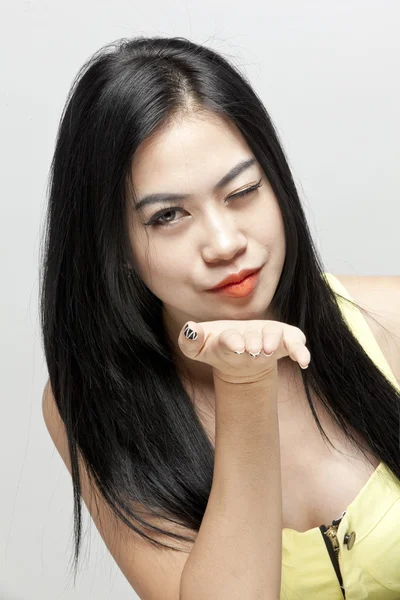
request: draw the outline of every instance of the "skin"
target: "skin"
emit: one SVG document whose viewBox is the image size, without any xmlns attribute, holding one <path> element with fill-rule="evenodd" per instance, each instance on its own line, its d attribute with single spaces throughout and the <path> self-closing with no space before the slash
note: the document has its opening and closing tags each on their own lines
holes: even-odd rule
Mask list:
<svg viewBox="0 0 400 600">
<path fill-rule="evenodd" d="M 145 206 L 141 211 L 130 210 L 130 238 L 140 276 L 145 284 L 163 303 L 163 316 L 166 329 L 176 349 L 177 365 L 185 364 L 196 386 L 212 389 L 212 367 L 185 357 L 176 343 L 180 331 L 187 321 L 239 320 L 274 319 L 268 308 L 281 276 L 286 250 L 283 222 L 277 200 L 258 162 L 243 172 L 218 192 L 213 195 L 213 187 L 228 171 L 240 161 L 254 156 L 239 130 L 231 122 L 213 114 L 209 114 L 186 116 L 143 143 L 135 155 L 132 165 L 132 179 L 135 185 L 136 203 L 145 195 L 152 193 L 170 192 L 193 194 L 189 199 Z M 257 287 L 251 296 L 240 299 L 216 295 L 208 291 L 228 275 L 246 268 L 257 268 L 263 265 Z M 171 225 L 146 227 L 146 223 L 161 209 L 169 210 L 160 220 Z M 229 199 L 231 195 L 258 183 L 261 178 L 262 186 L 247 196 Z M 170 210 L 174 206 L 180 206 L 181 210 Z"/>
<path fill-rule="evenodd" d="M 168 204 L 149 205 L 140 213 L 130 206 L 130 239 L 139 274 L 146 286 L 162 301 L 164 323 L 176 352 L 176 367 L 186 366 L 194 385 L 192 396 L 210 438 L 214 442 L 215 399 L 211 366 L 186 358 L 175 341 L 187 321 L 240 320 L 276 320 L 268 309 L 278 284 L 284 264 L 286 249 L 283 221 L 277 200 L 258 162 L 216 194 L 212 193 L 213 186 L 240 160 L 254 156 L 239 131 L 230 122 L 210 114 L 186 116 L 144 142 L 135 155 L 132 165 L 132 179 L 135 186 L 136 202 L 149 193 L 171 192 L 193 194 L 193 198 Z M 341 452 L 333 453 L 320 436 L 310 412 L 297 365 L 289 358 L 278 361 L 279 379 L 278 402 L 282 473 L 283 525 L 303 532 L 339 516 L 343 510 L 356 496 L 371 474 L 371 464 L 366 464 L 343 437 L 313 394 L 313 402 L 327 435 Z M 206 292 L 229 274 L 245 268 L 255 268 L 263 265 L 257 285 L 251 297 L 239 299 Z M 170 227 L 146 227 L 145 223 L 158 211 L 180 205 L 183 210 L 164 214 L 164 222 L 174 221 Z M 257 183 L 261 178 L 263 186 L 247 196 L 228 200 L 229 196 Z M 183 374 L 182 381 L 190 395 L 190 390 Z M 380 462 L 371 454 L 374 468 Z M 303 468 L 312 463 L 313 469 Z"/>
</svg>

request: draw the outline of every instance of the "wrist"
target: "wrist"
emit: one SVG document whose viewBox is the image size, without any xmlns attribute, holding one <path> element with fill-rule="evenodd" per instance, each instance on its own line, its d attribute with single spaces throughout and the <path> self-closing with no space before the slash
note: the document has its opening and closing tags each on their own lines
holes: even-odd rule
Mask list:
<svg viewBox="0 0 400 600">
<path fill-rule="evenodd" d="M 224 373 L 214 368 L 212 370 L 214 383 L 218 382 L 223 384 L 232 385 L 241 385 L 245 387 L 256 387 L 260 385 L 269 383 L 278 375 L 277 362 L 274 364 L 256 375 L 251 375 L 236 373 L 238 374 L 230 374 Z"/>
</svg>

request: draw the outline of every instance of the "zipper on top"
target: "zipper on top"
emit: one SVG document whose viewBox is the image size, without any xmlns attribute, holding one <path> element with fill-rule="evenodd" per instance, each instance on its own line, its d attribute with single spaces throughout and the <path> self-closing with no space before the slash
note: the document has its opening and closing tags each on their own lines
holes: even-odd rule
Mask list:
<svg viewBox="0 0 400 600">
<path fill-rule="evenodd" d="M 346 598 L 345 591 L 343 585 L 343 581 L 340 569 L 338 558 L 339 548 L 339 544 L 337 536 L 337 531 L 341 521 L 346 512 L 345 510 L 340 518 L 332 521 L 332 524 L 328 527 L 322 525 L 319 527 L 328 552 L 330 558 L 336 574 L 340 587 L 344 598 Z"/>
</svg>

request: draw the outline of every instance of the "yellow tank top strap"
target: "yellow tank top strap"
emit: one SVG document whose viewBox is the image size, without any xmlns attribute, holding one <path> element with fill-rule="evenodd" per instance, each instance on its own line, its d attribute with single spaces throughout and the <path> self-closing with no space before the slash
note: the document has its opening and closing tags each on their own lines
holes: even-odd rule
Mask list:
<svg viewBox="0 0 400 600">
<path fill-rule="evenodd" d="M 329 273 L 324 273 L 325 278 L 328 282 L 331 288 L 337 294 L 337 300 L 342 313 L 353 333 L 371 359 L 389 380 L 392 383 L 400 390 L 400 386 L 395 377 L 383 353 L 362 312 L 354 305 L 340 297 L 340 295 L 350 300 L 355 301 L 340 281 L 333 275 Z"/>
</svg>

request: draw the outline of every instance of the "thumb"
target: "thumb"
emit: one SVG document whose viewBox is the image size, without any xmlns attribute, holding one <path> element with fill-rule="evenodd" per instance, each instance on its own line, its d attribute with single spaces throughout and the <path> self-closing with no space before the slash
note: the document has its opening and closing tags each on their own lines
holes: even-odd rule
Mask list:
<svg viewBox="0 0 400 600">
<path fill-rule="evenodd" d="M 178 341 L 180 348 L 185 355 L 190 358 L 195 358 L 199 353 L 204 343 L 205 335 L 204 331 L 201 325 L 193 321 L 188 321 L 182 329 L 179 336 Z"/>
</svg>

